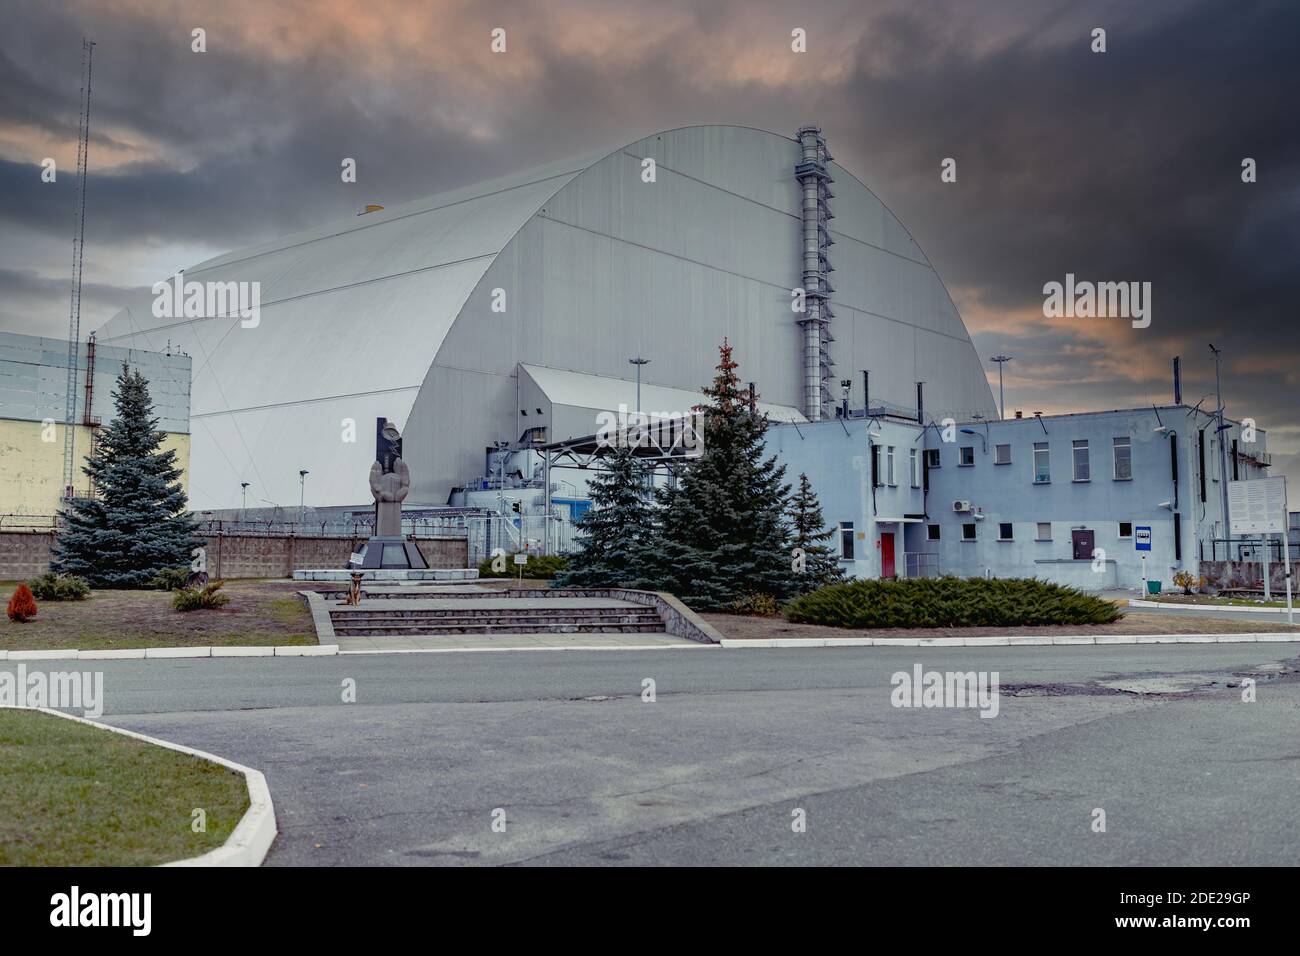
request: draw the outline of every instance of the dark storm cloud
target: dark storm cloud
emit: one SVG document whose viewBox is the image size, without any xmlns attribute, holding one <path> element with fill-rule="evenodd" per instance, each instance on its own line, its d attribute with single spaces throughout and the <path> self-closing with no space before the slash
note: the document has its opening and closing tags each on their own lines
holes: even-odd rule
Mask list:
<svg viewBox="0 0 1300 956">
<path fill-rule="evenodd" d="M 204 5 L 149 8 L 108 0 L 69 7 L 20 2 L 0 47 L 0 120 L 18 141 L 39 134 L 67 144 L 76 129 L 78 36 L 88 30 L 97 38 L 94 160 L 88 240 L 101 265 L 130 249 L 156 249 L 160 276 L 181 266 L 167 246 L 224 250 L 353 213 L 366 201 L 392 203 L 690 123 L 725 122 L 790 132 L 806 121 L 822 123 L 837 159 L 886 200 L 926 250 L 963 308 L 982 355 L 1009 351 L 1008 398 L 1012 407 L 1101 408 L 1168 400 L 1168 358 L 1181 351 L 1193 402 L 1214 385 L 1206 341 L 1224 347 L 1230 413 L 1255 416 L 1291 454 L 1300 446 L 1300 329 L 1290 310 L 1300 294 L 1300 128 L 1294 118 L 1300 79 L 1300 6 L 1292 3 L 847 3 L 570 4 L 296 5 L 297 21 L 248 4 L 246 29 L 213 20 L 206 55 L 189 52 L 189 29 L 203 18 Z M 1119 320 L 1078 320 L 1078 326 L 1041 320 L 1042 285 L 1069 272 L 1086 279 L 1151 281 L 1155 306 L 1151 328 L 1135 331 Z M 0 223 L 8 234 L 67 238 L 72 178 L 42 188 L 33 164 L 41 148 L 21 156 L 8 148 L 0 165 Z M 510 24 L 513 60 L 489 59 L 486 28 L 498 21 Z M 358 158 L 361 184 L 344 188 L 337 167 L 342 156 Z M 808 29 L 810 53 L 792 58 L 788 33 L 794 25 Z M 1259 183 L 1242 184 L 1239 164 L 1246 155 L 1259 161 Z M 1107 28 L 1108 53 L 1089 52 L 1091 27 Z M 958 162 L 958 183 L 939 182 L 940 159 Z M 64 256 L 40 268 L 45 277 L 66 275 Z M 11 286 L 16 269 L 0 275 L 0 296 Z"/>
</svg>

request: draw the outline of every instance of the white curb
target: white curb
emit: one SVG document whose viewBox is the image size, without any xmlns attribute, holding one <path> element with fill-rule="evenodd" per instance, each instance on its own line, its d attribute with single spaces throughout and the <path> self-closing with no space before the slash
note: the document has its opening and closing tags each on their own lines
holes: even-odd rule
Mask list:
<svg viewBox="0 0 1300 956">
<path fill-rule="evenodd" d="M 726 649 L 755 648 L 884 647 L 969 647 L 992 646 L 1053 646 L 1137 644 L 1277 643 L 1300 643 L 1300 634 L 1262 632 L 1258 633 L 1228 634 L 1125 635 L 1014 636 L 930 638 L 816 638 L 722 639 L 721 646 Z"/>
<path fill-rule="evenodd" d="M 1203 613 L 1207 611 L 1252 614 L 1262 614 L 1285 615 L 1288 610 L 1284 607 L 1256 607 L 1233 605 L 1222 605 L 1188 604 L 1173 602 L 1159 602 L 1136 599 L 1128 599 L 1129 607 L 1177 611 L 1189 613 Z"/>
<path fill-rule="evenodd" d="M 224 845 L 200 856 L 161 864 L 170 866 L 257 867 L 263 862 L 278 832 L 272 799 L 264 777 L 261 772 L 215 755 L 149 736 L 47 708 L 35 708 L 35 710 L 137 739 L 158 746 L 219 764 L 244 775 L 249 796 L 249 807 L 226 841 Z"/>
<path fill-rule="evenodd" d="M 599 645 L 496 647 L 407 648 L 343 650 L 338 653 L 342 656 L 355 655 L 427 654 L 466 653 L 490 653 L 556 651 L 645 651 L 701 649 L 720 648 L 719 644 L 707 644 L 688 640 L 688 643 L 672 644 L 638 645 Z"/>
<path fill-rule="evenodd" d="M 337 644 L 323 645 L 162 647 L 126 649 L 76 649 L 0 651 L 0 660 L 104 660 L 127 659 L 135 660 L 180 659 L 224 657 L 288 657 L 333 656 L 340 652 Z"/>
</svg>

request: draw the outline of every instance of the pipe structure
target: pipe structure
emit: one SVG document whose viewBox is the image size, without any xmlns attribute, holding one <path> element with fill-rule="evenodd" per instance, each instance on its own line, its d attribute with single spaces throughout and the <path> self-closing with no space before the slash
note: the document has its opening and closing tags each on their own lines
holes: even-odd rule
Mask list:
<svg viewBox="0 0 1300 956">
<path fill-rule="evenodd" d="M 831 270 L 826 250 L 832 242 L 827 224 L 832 215 L 826 202 L 832 195 L 829 188 L 831 180 L 825 164 L 831 159 L 819 127 L 806 125 L 797 132 L 797 139 L 801 148 L 801 160 L 794 171 L 802 189 L 802 267 L 805 310 L 798 320 L 803 332 L 802 345 L 804 413 L 811 422 L 824 418 L 824 409 L 833 406 L 828 384 L 832 378 L 828 346 L 832 340 L 828 324 L 833 315 L 828 300 L 832 290 L 826 274 Z"/>
</svg>

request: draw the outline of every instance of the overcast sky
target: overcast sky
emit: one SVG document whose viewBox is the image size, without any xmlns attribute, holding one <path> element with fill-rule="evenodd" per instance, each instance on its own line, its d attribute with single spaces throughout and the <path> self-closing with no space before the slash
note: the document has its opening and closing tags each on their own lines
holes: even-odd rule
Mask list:
<svg viewBox="0 0 1300 956">
<path fill-rule="evenodd" d="M 395 203 L 682 125 L 723 122 L 789 133 L 808 122 L 821 124 L 837 160 L 870 186 L 906 224 L 948 284 L 982 357 L 1007 353 L 1007 408 L 1051 413 L 1171 402 L 1171 357 L 1184 356 L 1184 398 L 1193 403 L 1214 389 L 1210 341 L 1224 350 L 1227 413 L 1267 428 L 1276 469 L 1300 480 L 1300 3 L 1031 0 L 637 2 L 376 0 L 229 0 L 206 2 L 0 0 L 0 330 L 66 336 L 82 34 L 96 40 L 82 329 L 94 329 L 112 314 L 121 295 L 223 251 L 356 213 L 365 202 Z M 1092 281 L 1150 281 L 1153 322 L 1144 330 L 1117 319 L 1044 319 L 1042 287 L 1068 273 Z M 345 155 L 358 159 L 358 185 L 341 184 L 338 164 Z M 939 181 L 944 157 L 957 159 L 957 183 Z M 58 162 L 57 182 L 40 182 L 44 157 Z M 494 27 L 506 29 L 507 53 L 489 49 Z M 807 53 L 790 51 L 794 28 L 807 30 Z M 190 51 L 195 27 L 206 29 L 207 53 Z M 1258 182 L 1242 183 L 1241 163 L 1257 162 Z M 1096 27 L 1106 29 L 1106 53 L 1091 52 Z"/>
</svg>

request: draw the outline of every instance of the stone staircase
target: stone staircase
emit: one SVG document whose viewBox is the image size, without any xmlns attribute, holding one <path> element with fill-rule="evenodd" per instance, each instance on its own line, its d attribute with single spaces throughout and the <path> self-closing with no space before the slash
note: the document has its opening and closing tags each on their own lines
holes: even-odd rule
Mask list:
<svg viewBox="0 0 1300 956">
<path fill-rule="evenodd" d="M 402 602 L 384 601 L 377 606 L 368 602 L 355 609 L 331 608 L 331 619 L 336 634 L 342 637 L 355 636 L 575 633 L 665 633 L 664 622 L 653 608 L 641 606 L 569 607 L 479 607 L 465 601 L 465 607 L 411 609 L 401 606 Z"/>
</svg>

